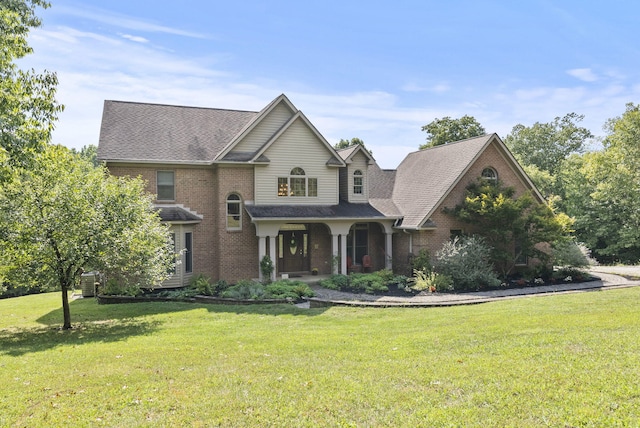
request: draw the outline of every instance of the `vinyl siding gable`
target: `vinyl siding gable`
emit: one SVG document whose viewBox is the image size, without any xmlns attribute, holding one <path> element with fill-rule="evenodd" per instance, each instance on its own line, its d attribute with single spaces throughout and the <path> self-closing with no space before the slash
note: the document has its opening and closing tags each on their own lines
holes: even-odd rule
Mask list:
<svg viewBox="0 0 640 428">
<path fill-rule="evenodd" d="M 264 153 L 271 160 L 268 165 L 257 165 L 255 172 L 255 203 L 259 205 L 284 204 L 333 205 L 338 203 L 338 168 L 327 166 L 327 161 L 334 156 L 323 142 L 319 140 L 316 136 L 300 118 L 292 123 L 289 127 Z M 278 177 L 289 177 L 291 170 L 296 167 L 301 168 L 305 171 L 305 177 L 317 179 L 317 197 L 308 197 L 278 196 Z"/>
<path fill-rule="evenodd" d="M 280 103 L 249 132 L 233 149 L 231 153 L 236 152 L 253 153 L 260 149 L 294 114 L 285 103 Z"/>
</svg>

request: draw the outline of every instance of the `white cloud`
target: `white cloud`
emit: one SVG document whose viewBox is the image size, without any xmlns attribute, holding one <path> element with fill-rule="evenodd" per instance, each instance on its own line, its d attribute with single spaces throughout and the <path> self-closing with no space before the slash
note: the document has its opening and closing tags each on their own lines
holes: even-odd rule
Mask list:
<svg viewBox="0 0 640 428">
<path fill-rule="evenodd" d="M 55 13 L 67 15 L 91 20 L 97 22 L 131 30 L 156 33 L 162 33 L 176 35 L 185 37 L 205 39 L 210 37 L 203 34 L 157 24 L 140 19 L 116 13 L 103 9 L 84 6 L 80 7 L 70 7 L 61 5 L 56 7 Z"/>
<path fill-rule="evenodd" d="M 323 135 L 333 144 L 344 138 L 357 137 L 363 139 L 382 168 L 396 168 L 409 151 L 416 151 L 427 135 L 419 129 L 437 117 L 471 115 L 477 118 L 488 132 L 497 132 L 503 137 L 518 123 L 529 125 L 536 121 L 547 122 L 572 111 L 587 116 L 582 124 L 598 134 L 605 120 L 621 114 L 627 101 L 639 102 L 640 85 L 632 86 L 622 78 L 607 86 L 598 84 L 570 87 L 541 86 L 527 87 L 519 81 L 511 81 L 499 89 L 484 84 L 460 86 L 457 82 L 436 79 L 428 85 L 406 84 L 396 93 L 383 90 L 367 90 L 348 92 L 328 91 L 304 80 L 302 75 L 299 81 L 279 80 L 256 74 L 248 78 L 224 66 L 229 58 L 228 54 L 208 53 L 203 57 L 188 56 L 182 51 L 171 52 L 147 42 L 146 38 L 136 35 L 141 31 L 158 31 L 182 35 L 179 30 L 131 20 L 118 22 L 118 26 L 130 31 L 110 34 L 82 31 L 68 27 L 46 27 L 33 30 L 29 40 L 36 52 L 20 62 L 30 67 L 57 71 L 60 82 L 58 98 L 66 106 L 54 133 L 54 142 L 77 148 L 98 142 L 103 103 L 105 99 L 111 99 L 248 110 L 259 110 L 281 93 L 285 93 L 309 118 Z M 574 69 L 570 74 L 583 80 L 596 76 L 590 69 Z"/>
<path fill-rule="evenodd" d="M 589 68 L 579 68 L 567 70 L 567 74 L 568 74 L 576 78 L 585 82 L 594 82 L 599 80 L 598 76 Z"/>
<path fill-rule="evenodd" d="M 121 37 L 138 43 L 147 43 L 150 41 L 149 40 L 143 37 L 130 35 L 128 34 L 120 34 Z"/>
</svg>

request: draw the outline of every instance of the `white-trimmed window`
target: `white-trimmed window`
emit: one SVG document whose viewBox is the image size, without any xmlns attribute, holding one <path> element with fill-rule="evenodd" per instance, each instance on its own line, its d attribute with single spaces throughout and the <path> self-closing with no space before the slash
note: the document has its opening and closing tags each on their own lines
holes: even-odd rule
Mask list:
<svg viewBox="0 0 640 428">
<path fill-rule="evenodd" d="M 156 182 L 157 186 L 157 200 L 171 201 L 175 200 L 175 176 L 174 171 L 157 171 L 157 178 Z"/>
<path fill-rule="evenodd" d="M 299 167 L 295 167 L 290 172 L 289 177 L 279 177 L 278 182 L 277 195 L 280 197 L 307 197 L 305 196 L 313 197 L 317 197 L 318 187 L 317 182 L 317 178 L 308 177 L 303 169 Z"/>
<path fill-rule="evenodd" d="M 228 196 L 226 202 L 226 207 L 227 211 L 226 216 L 226 224 L 227 230 L 242 230 L 242 201 L 240 195 L 233 193 Z"/>
<path fill-rule="evenodd" d="M 363 180 L 364 180 L 362 171 L 360 170 L 356 170 L 353 174 L 353 194 L 356 195 L 362 195 L 363 193 L 363 189 L 364 185 Z"/>
<path fill-rule="evenodd" d="M 498 175 L 495 169 L 494 169 L 490 167 L 486 167 L 488 168 L 484 168 L 481 175 L 483 179 L 490 181 L 495 182 L 498 180 Z"/>
</svg>

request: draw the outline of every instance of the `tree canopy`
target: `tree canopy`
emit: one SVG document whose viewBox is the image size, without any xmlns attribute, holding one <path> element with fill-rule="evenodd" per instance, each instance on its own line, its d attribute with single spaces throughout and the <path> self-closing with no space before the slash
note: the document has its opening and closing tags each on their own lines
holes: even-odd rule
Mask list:
<svg viewBox="0 0 640 428">
<path fill-rule="evenodd" d="M 170 235 L 166 226 L 161 223 L 152 205 L 153 196 L 144 193 L 143 180 L 109 176 L 106 170 L 76 156 L 62 146 L 48 146 L 35 156 L 31 168 L 22 170 L 18 176 L 0 190 L 0 212 L 3 220 L 0 224 L 1 273 L 10 280 L 27 285 L 36 282 L 52 283 L 60 287 L 63 301 L 64 329 L 71 328 L 67 292 L 79 283 L 80 276 L 84 271 L 97 270 L 118 283 L 136 286 L 152 286 L 158 284 L 167 277 L 173 259 Z"/>
<path fill-rule="evenodd" d="M 535 122 L 530 128 L 520 124 L 514 126 L 510 134 L 505 137 L 505 143 L 519 161 L 525 165 L 532 165 L 553 175 L 557 173 L 563 162 L 570 154 L 584 152 L 586 148 L 586 141 L 594 137 L 588 129 L 578 126 L 585 116 L 574 113 L 570 113 L 561 118 L 557 116 L 552 122 L 546 123 Z"/>
<path fill-rule="evenodd" d="M 426 144 L 420 146 L 421 150 L 427 148 L 449 143 L 465 139 L 484 135 L 486 132 L 484 128 L 473 116 L 465 115 L 458 119 L 453 119 L 449 117 L 438 118 L 421 128 L 421 130 L 427 132 Z"/>
<path fill-rule="evenodd" d="M 576 217 L 576 232 L 593 252 L 597 259 L 604 262 L 638 263 L 640 259 L 640 194 L 640 106 L 629 103 L 623 116 L 609 120 L 605 128 L 609 133 L 603 142 L 604 150 L 570 158 L 570 167 L 565 168 L 562 174 L 566 190 L 566 209 L 568 214 Z"/>
<path fill-rule="evenodd" d="M 337 143 L 334 146 L 335 149 L 339 150 L 347 148 L 355 145 L 359 145 L 363 147 L 371 156 L 373 154 L 372 153 L 365 145 L 364 141 L 359 138 L 355 137 L 350 140 L 346 139 L 342 139 Z"/>
<path fill-rule="evenodd" d="M 50 138 L 58 114 L 63 108 L 55 99 L 57 77 L 55 73 L 45 71 L 39 74 L 32 70 L 23 71 L 14 62 L 33 51 L 27 42 L 27 35 L 31 28 L 39 27 L 42 23 L 36 15 L 36 7 L 48 8 L 50 3 L 42 0 L 2 0 L 0 11 L 0 92 L 1 96 L 0 101 L 0 181 L 6 180 L 10 169 L 27 165 L 34 153 L 42 150 Z"/>
</svg>

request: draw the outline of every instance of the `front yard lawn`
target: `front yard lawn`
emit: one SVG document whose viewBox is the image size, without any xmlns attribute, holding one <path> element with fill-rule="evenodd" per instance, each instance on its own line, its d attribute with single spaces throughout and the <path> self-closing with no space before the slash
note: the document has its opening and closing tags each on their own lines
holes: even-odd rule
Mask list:
<svg viewBox="0 0 640 428">
<path fill-rule="evenodd" d="M 343 307 L 301 309 L 291 305 L 229 306 L 171 302 L 148 302 L 131 305 L 99 305 L 91 298 L 71 302 L 73 331 L 60 331 L 59 292 L 0 300 L 0 422 L 0 426 L 506 426 L 638 426 L 640 422 L 640 395 L 636 384 L 640 374 L 640 288 L 624 289 L 505 301 L 473 306 L 423 309 L 401 308 L 374 309 Z"/>
</svg>

